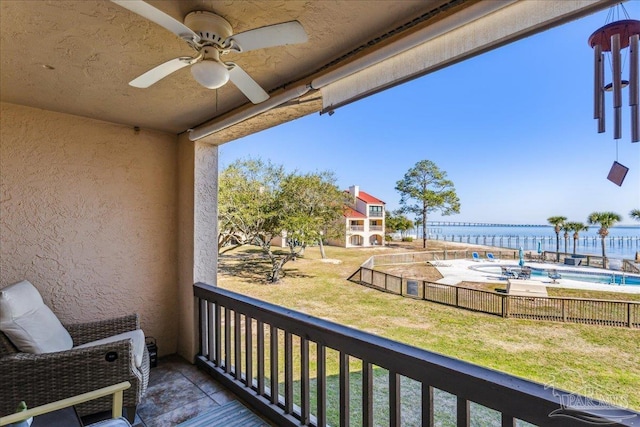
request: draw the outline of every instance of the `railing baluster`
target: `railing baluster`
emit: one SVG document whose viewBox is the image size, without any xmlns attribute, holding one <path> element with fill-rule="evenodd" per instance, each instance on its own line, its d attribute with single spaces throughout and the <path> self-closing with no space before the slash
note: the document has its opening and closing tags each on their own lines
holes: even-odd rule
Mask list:
<svg viewBox="0 0 640 427">
<path fill-rule="evenodd" d="M 389 403 L 390 427 L 397 427 L 401 426 L 401 396 L 400 375 L 390 370 L 389 373 Z"/>
<path fill-rule="evenodd" d="M 322 344 L 318 343 L 317 346 L 317 423 L 318 427 L 322 427 L 326 426 L 327 419 L 326 416 L 326 349 Z"/>
<path fill-rule="evenodd" d="M 516 420 L 513 416 L 502 413 L 501 416 L 501 427 L 516 427 Z"/>
<path fill-rule="evenodd" d="M 285 391 L 284 395 L 285 401 L 285 414 L 293 414 L 293 363 L 292 340 L 292 334 L 289 332 L 285 332 L 285 374 L 284 383 Z"/>
<path fill-rule="evenodd" d="M 433 392 L 433 388 L 425 383 L 422 383 L 421 391 L 422 399 L 422 427 L 432 427 L 434 424 Z"/>
<path fill-rule="evenodd" d="M 362 407 L 363 427 L 373 427 L 373 371 L 371 363 L 364 360 L 362 362 Z"/>
<path fill-rule="evenodd" d="M 349 413 L 350 415 L 349 400 L 350 396 L 349 389 L 349 354 L 340 351 L 339 358 L 339 385 L 340 407 L 340 427 L 349 427 Z"/>
<path fill-rule="evenodd" d="M 279 397 L 278 384 L 278 328 L 272 325 L 270 327 L 270 371 L 271 403 L 277 406 Z"/>
<path fill-rule="evenodd" d="M 247 315 L 245 315 L 245 383 L 247 387 L 251 388 L 253 385 L 253 344 L 252 327 L 253 319 Z"/>
<path fill-rule="evenodd" d="M 264 322 L 257 320 L 257 373 L 258 393 L 261 397 L 265 395 L 265 355 Z"/>
<path fill-rule="evenodd" d="M 457 396 L 457 427 L 469 427 L 470 423 L 470 406 L 469 401 L 464 398 Z"/>
<path fill-rule="evenodd" d="M 221 321 L 221 307 L 219 303 L 215 303 L 215 364 L 220 367 L 222 366 L 221 345 L 222 319 Z"/>
<path fill-rule="evenodd" d="M 207 328 L 208 336 L 208 360 L 215 361 L 215 308 L 214 303 L 209 302 L 207 305 L 208 314 L 207 318 L 208 324 Z"/>
<path fill-rule="evenodd" d="M 234 314 L 234 368 L 235 376 L 236 380 L 241 380 L 242 369 L 241 354 L 241 346 L 242 342 L 241 335 L 241 315 L 237 310 Z"/>
<path fill-rule="evenodd" d="M 207 304 L 208 304 L 206 300 L 200 299 L 199 302 L 199 323 L 200 349 L 199 353 L 205 356 L 205 352 L 208 352 L 207 339 L 208 335 L 207 322 Z M 209 354 L 206 355 L 209 356 Z"/>
<path fill-rule="evenodd" d="M 301 424 L 306 425 L 310 423 L 310 390 L 309 367 L 309 341 L 303 337 L 301 337 L 300 349 L 301 355 Z"/>
<path fill-rule="evenodd" d="M 229 307 L 225 307 L 225 323 L 224 328 L 225 332 L 224 343 L 224 348 L 225 356 L 224 354 L 225 364 L 225 372 L 230 374 L 231 370 L 231 311 Z"/>
</svg>

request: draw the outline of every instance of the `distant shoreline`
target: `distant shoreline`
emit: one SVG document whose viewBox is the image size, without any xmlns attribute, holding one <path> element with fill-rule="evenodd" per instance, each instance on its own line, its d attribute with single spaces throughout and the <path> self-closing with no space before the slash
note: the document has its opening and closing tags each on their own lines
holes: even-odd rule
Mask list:
<svg viewBox="0 0 640 427">
<path fill-rule="evenodd" d="M 459 221 L 461 222 L 451 221 L 443 221 L 433 224 L 427 221 L 428 225 L 427 228 L 438 227 L 475 227 L 479 228 L 486 227 L 486 228 L 493 227 L 497 228 L 502 227 L 525 228 L 529 227 L 534 228 L 549 228 L 553 230 L 554 226 L 549 224 L 511 224 L 493 223 L 467 222 Z M 640 224 L 616 224 L 608 229 L 627 228 L 636 229 L 640 230 Z M 599 227 L 598 224 L 589 226 L 592 227 Z"/>
<path fill-rule="evenodd" d="M 505 251 L 517 251 L 519 248 L 501 246 L 479 243 L 473 243 L 449 241 L 430 239 L 427 240 L 427 249 L 420 248 L 422 238 L 417 238 L 412 243 L 395 240 L 386 244 L 390 247 L 401 246 L 411 247 L 412 250 L 424 250 L 426 251 L 452 249 L 450 250 L 465 250 L 470 251 L 474 250 Z M 623 254 L 617 253 L 611 253 L 607 252 L 607 258 L 620 260 L 624 259 L 635 260 L 635 252 Z M 601 256 L 601 253 L 585 252 L 577 250 L 575 254 L 589 256 Z M 528 248 L 524 252 L 533 253 L 538 251 L 536 249 Z M 549 249 L 545 249 L 546 252 L 552 253 L 556 253 L 555 248 Z M 561 243 L 560 254 L 565 253 Z M 636 250 L 640 252 L 640 248 Z"/>
<path fill-rule="evenodd" d="M 543 251 L 556 251 L 557 237 L 552 225 L 543 225 L 535 227 L 509 226 L 451 225 L 427 226 L 427 238 L 432 241 L 442 241 L 472 244 L 477 244 L 501 248 L 530 250 L 537 251 L 539 244 Z M 635 259 L 636 252 L 640 252 L 640 225 L 626 226 L 617 226 L 609 228 L 609 234 L 605 239 L 607 258 Z M 598 234 L 599 225 L 589 226 L 587 231 L 580 231 L 576 246 L 576 253 L 592 255 L 601 255 L 601 238 Z M 565 241 L 565 234 L 564 230 L 559 233 L 560 252 L 567 253 L 573 252 L 573 233 L 569 232 Z M 422 228 L 415 228 L 404 234 L 418 240 L 422 239 Z M 400 237 L 398 233 L 394 233 L 394 237 L 397 241 Z"/>
</svg>

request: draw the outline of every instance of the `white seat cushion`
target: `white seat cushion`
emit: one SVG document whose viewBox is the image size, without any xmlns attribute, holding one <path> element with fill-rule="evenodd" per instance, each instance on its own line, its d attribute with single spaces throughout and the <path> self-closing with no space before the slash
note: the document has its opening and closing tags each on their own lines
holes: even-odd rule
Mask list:
<svg viewBox="0 0 640 427">
<path fill-rule="evenodd" d="M 137 330 L 130 331 L 99 340 L 90 342 L 76 347 L 74 348 L 84 348 L 118 341 L 128 339 L 133 339 L 133 345 L 134 359 L 136 367 L 141 367 L 145 344 L 145 337 L 142 330 Z"/>
<path fill-rule="evenodd" d="M 45 305 L 39 292 L 30 282 L 25 280 L 0 289 L 0 330 L 5 333 L 15 346 L 22 352 L 38 354 L 68 350 L 73 347 L 73 341 L 70 335 L 53 312 Z"/>
</svg>

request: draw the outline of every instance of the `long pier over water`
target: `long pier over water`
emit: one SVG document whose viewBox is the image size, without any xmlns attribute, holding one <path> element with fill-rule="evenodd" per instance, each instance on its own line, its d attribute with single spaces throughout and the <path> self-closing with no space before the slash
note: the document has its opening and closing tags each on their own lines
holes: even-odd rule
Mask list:
<svg viewBox="0 0 640 427">
<path fill-rule="evenodd" d="M 467 226 L 490 227 L 549 227 L 549 224 L 508 224 L 490 223 L 468 222 L 462 222 L 440 221 L 427 221 L 427 227 L 448 226 Z"/>
<path fill-rule="evenodd" d="M 539 244 L 542 250 L 555 250 L 557 243 L 554 227 L 548 224 L 509 224 L 436 220 L 427 222 L 427 239 L 510 248 L 530 250 L 537 250 Z M 609 228 L 609 234 L 605 239 L 606 252 L 609 256 L 634 259 L 640 248 L 640 225 L 620 225 Z M 578 238 L 575 242 L 577 252 L 584 253 L 601 253 L 602 238 L 598 235 L 599 225 L 590 225 L 588 230 L 580 232 Z M 573 232 L 569 232 L 565 234 L 565 230 L 561 230 L 558 237 L 561 248 L 566 252 L 572 252 L 574 243 Z M 415 238 L 421 238 L 423 228 L 419 226 L 404 233 Z"/>
</svg>

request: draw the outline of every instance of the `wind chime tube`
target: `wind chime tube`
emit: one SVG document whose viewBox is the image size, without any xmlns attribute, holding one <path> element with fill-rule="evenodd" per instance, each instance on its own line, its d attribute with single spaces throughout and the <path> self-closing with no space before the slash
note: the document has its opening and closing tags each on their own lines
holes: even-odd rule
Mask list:
<svg viewBox="0 0 640 427">
<path fill-rule="evenodd" d="M 613 105 L 615 109 L 622 106 L 622 98 L 621 94 L 622 89 L 621 82 L 621 65 L 620 42 L 620 38 L 619 34 L 615 34 L 611 36 L 611 55 L 612 59 L 613 99 Z"/>
<path fill-rule="evenodd" d="M 605 63 L 604 58 L 604 54 L 601 53 L 599 63 L 599 80 L 598 87 L 599 85 L 598 98 L 599 103 L 598 107 L 599 111 L 598 118 L 598 133 L 604 133 L 606 128 L 605 123 L 605 108 L 604 85 L 604 77 L 605 79 L 604 66 Z"/>
<path fill-rule="evenodd" d="M 601 69 L 602 53 L 601 46 L 598 44 L 594 46 L 594 119 L 598 119 L 600 116 L 600 99 L 602 95 L 601 76 Z"/>
<path fill-rule="evenodd" d="M 620 34 L 613 34 L 611 38 L 612 72 L 613 72 L 613 95 L 614 117 L 614 139 L 621 139 L 622 111 L 621 112 L 622 100 L 621 64 L 620 45 Z"/>
<path fill-rule="evenodd" d="M 638 105 L 633 105 L 629 108 L 631 108 L 631 142 L 640 142 L 640 117 L 639 112 Z"/>
<path fill-rule="evenodd" d="M 630 42 L 630 65 L 629 88 L 629 106 L 638 105 L 639 97 L 638 85 L 639 83 L 639 76 L 638 72 L 639 64 L 638 62 L 639 58 L 638 52 L 639 36 L 638 34 L 631 36 L 629 40 Z"/>
<path fill-rule="evenodd" d="M 621 107 L 617 107 L 615 108 L 614 109 L 614 139 L 621 139 L 622 137 L 621 131 L 622 123 L 622 109 Z"/>
<path fill-rule="evenodd" d="M 629 103 L 631 107 L 631 114 L 630 118 L 631 122 L 631 138 L 632 142 L 640 142 L 640 118 L 638 113 L 639 91 L 639 55 L 638 48 L 640 35 L 634 34 L 629 38 L 630 46 L 630 65 L 629 88 Z"/>
</svg>

